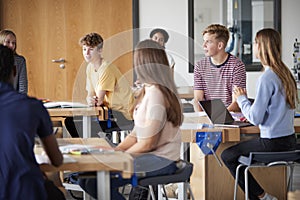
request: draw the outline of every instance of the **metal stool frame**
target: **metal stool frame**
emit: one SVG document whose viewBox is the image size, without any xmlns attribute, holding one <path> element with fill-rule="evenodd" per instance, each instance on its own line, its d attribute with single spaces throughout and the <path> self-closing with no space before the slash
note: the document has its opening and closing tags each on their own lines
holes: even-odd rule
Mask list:
<svg viewBox="0 0 300 200">
<path fill-rule="evenodd" d="M 234 200 L 238 199 L 237 198 L 237 192 L 239 173 L 241 167 L 246 166 L 245 171 L 244 169 L 245 187 L 245 199 L 248 200 L 249 196 L 248 177 L 248 173 L 250 168 L 265 167 L 281 166 L 285 166 L 289 167 L 289 176 L 287 188 L 290 190 L 293 190 L 292 186 L 293 180 L 293 176 L 294 168 L 296 165 L 300 165 L 300 150 L 296 150 L 294 151 L 272 152 L 250 152 L 249 157 L 242 156 L 238 159 L 241 164 L 237 166 L 235 177 L 234 196 Z"/>
</svg>

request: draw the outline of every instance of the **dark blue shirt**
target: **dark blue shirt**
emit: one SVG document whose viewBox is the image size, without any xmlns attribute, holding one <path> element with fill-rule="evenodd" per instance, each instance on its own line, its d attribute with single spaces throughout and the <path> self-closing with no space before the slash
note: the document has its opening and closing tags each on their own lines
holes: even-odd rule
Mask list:
<svg viewBox="0 0 300 200">
<path fill-rule="evenodd" d="M 34 146 L 35 136 L 42 138 L 52 134 L 53 130 L 51 121 L 48 113 L 41 102 L 35 98 L 31 98 L 26 95 L 18 93 L 14 90 L 13 86 L 6 83 L 0 82 L 0 200 L 22 199 L 39 200 L 47 199 L 47 195 L 44 186 L 44 179 L 35 158 L 33 150 Z"/>
</svg>

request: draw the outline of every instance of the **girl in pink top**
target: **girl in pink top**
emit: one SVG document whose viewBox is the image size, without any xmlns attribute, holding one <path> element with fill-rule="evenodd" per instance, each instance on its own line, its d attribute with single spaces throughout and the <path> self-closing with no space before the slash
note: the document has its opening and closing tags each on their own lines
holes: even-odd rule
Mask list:
<svg viewBox="0 0 300 200">
<path fill-rule="evenodd" d="M 182 109 L 175 84 L 172 77 L 172 70 L 170 69 L 165 51 L 157 42 L 150 40 L 145 40 L 138 44 L 134 52 L 134 67 L 139 83 L 143 86 L 135 93 L 135 102 L 131 112 L 133 116 L 135 125 L 131 134 L 126 137 L 124 141 L 117 146 L 115 150 L 125 151 L 131 153 L 135 158 L 134 162 L 135 172 L 142 172 L 146 174 L 146 177 L 162 175 L 173 174 L 177 169 L 176 162 L 179 158 L 180 154 L 181 136 L 179 127 L 182 123 L 183 119 Z M 118 191 L 118 187 L 131 183 L 131 179 L 111 178 L 111 199 L 118 200 L 125 199 Z M 147 199 L 148 194 L 148 190 L 142 188 L 137 186 L 132 189 L 129 199 Z M 96 180 L 92 181 L 80 181 L 81 187 L 91 195 L 96 197 Z M 116 177 L 115 173 L 112 177 Z"/>
<path fill-rule="evenodd" d="M 146 40 L 139 43 L 136 48 L 134 54 L 134 65 L 137 78 L 143 87 L 136 94 L 136 101 L 132 111 L 135 124 L 133 131 L 123 142 L 118 145 L 116 149 L 128 152 L 137 155 L 135 162 L 135 170 L 146 172 L 146 176 L 154 176 L 158 175 L 171 174 L 176 171 L 176 165 L 175 161 L 179 158 L 181 141 L 180 126 L 183 120 L 182 110 L 176 87 L 172 77 L 172 71 L 168 65 L 168 61 L 164 49 L 155 42 L 150 40 Z M 147 190 L 138 187 L 134 187 L 130 194 L 130 198 L 139 199 L 147 199 Z"/>
</svg>

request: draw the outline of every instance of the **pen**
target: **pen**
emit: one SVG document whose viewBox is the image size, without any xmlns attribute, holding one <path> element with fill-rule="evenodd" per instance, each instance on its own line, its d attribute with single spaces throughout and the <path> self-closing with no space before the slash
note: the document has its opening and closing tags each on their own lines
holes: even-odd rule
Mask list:
<svg viewBox="0 0 300 200">
<path fill-rule="evenodd" d="M 87 154 L 90 152 L 87 150 L 79 150 L 75 149 L 77 150 L 71 150 L 69 153 L 73 155 L 78 155 Z"/>
<path fill-rule="evenodd" d="M 114 152 L 114 150 L 94 149 L 89 149 L 91 150 L 86 149 L 84 150 L 71 150 L 69 153 L 73 155 L 82 155 L 96 153 L 102 153 L 102 154 L 106 153 L 110 153 Z"/>
</svg>

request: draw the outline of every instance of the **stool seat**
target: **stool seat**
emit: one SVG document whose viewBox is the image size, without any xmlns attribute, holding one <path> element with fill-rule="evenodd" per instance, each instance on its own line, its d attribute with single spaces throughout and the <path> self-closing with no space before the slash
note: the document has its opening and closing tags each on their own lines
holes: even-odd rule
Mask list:
<svg viewBox="0 0 300 200">
<path fill-rule="evenodd" d="M 234 200 L 236 200 L 237 192 L 237 188 L 240 168 L 245 167 L 244 173 L 245 183 L 245 199 L 248 200 L 249 195 L 248 186 L 248 172 L 250 168 L 256 167 L 269 167 L 281 165 L 282 166 L 286 166 L 290 168 L 290 170 L 288 182 L 288 188 L 290 187 L 292 190 L 292 182 L 293 172 L 294 166 L 300 164 L 300 150 L 295 150 L 293 151 L 271 152 L 250 152 L 248 157 L 246 156 L 240 156 L 238 160 L 241 164 L 237 166 L 235 177 L 234 198 Z"/>
<path fill-rule="evenodd" d="M 139 180 L 139 185 L 144 186 L 152 185 L 154 186 L 162 184 L 166 184 L 173 183 L 183 182 L 187 181 L 190 177 L 193 171 L 193 164 L 186 161 L 181 160 L 179 164 L 182 166 L 177 170 L 175 174 L 159 176 L 143 178 Z"/>
<path fill-rule="evenodd" d="M 193 171 L 193 164 L 183 160 L 178 161 L 178 169 L 174 174 L 151 177 L 144 178 L 140 179 L 139 180 L 138 184 L 142 186 L 149 186 L 152 199 L 156 199 L 155 198 L 153 190 L 153 186 L 156 186 L 161 185 L 165 194 L 166 194 L 165 190 L 164 185 L 171 183 L 178 183 L 182 182 L 186 183 L 192 199 L 194 199 L 190 186 L 188 183 L 188 181 Z M 168 199 L 167 197 L 166 195 L 166 199 Z M 159 189 L 158 192 L 160 192 Z"/>
</svg>

